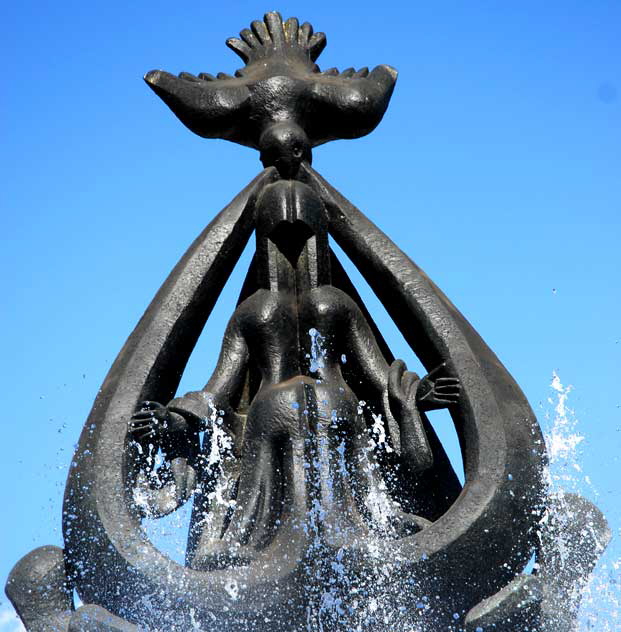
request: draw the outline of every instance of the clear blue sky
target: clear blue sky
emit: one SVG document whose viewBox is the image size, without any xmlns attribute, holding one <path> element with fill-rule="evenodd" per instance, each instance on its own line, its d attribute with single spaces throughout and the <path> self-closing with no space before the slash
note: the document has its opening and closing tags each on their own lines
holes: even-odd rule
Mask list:
<svg viewBox="0 0 621 632">
<path fill-rule="evenodd" d="M 615 536 L 608 560 L 621 559 L 619 473 L 621 442 L 621 247 L 621 4 L 616 1 L 400 2 L 284 2 L 277 6 L 256 2 L 22 2 L 0 8 L 3 69 L 1 109 L 2 305 L 4 407 L 2 429 L 5 448 L 0 470 L 4 519 L 0 528 L 0 582 L 19 558 L 37 545 L 60 544 L 62 490 L 73 447 L 98 389 L 115 356 L 166 275 L 199 231 L 261 168 L 255 151 L 223 142 L 202 140 L 185 129 L 141 80 L 147 70 L 233 72 L 241 63 L 223 42 L 272 8 L 310 22 L 328 35 L 328 46 L 319 60 L 321 68 L 391 64 L 401 72 L 390 108 L 378 129 L 365 139 L 332 143 L 314 151 L 314 166 L 398 243 L 431 276 L 476 327 L 518 380 L 546 428 L 552 371 L 573 388 L 568 400 L 578 422 L 581 472 L 570 466 L 574 482 L 608 514 Z M 243 271 L 222 298 L 182 382 L 182 391 L 201 386 L 209 377 Z M 379 306 L 369 298 L 369 305 L 396 354 L 416 364 Z M 0 631 L 14 630 L 5 597 L 0 597 Z"/>
</svg>

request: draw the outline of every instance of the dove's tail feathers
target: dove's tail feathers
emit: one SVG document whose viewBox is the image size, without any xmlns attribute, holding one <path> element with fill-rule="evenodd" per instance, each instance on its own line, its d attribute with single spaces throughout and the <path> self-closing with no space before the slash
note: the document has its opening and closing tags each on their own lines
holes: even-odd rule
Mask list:
<svg viewBox="0 0 621 632">
<path fill-rule="evenodd" d="M 265 14 L 263 21 L 257 20 L 252 22 L 250 29 L 243 29 L 240 33 L 240 38 L 229 38 L 225 44 L 231 49 L 248 65 L 272 56 L 281 55 L 286 51 L 287 58 L 294 55 L 308 62 L 310 68 L 314 71 L 314 63 L 326 46 L 327 41 L 324 33 L 315 33 L 311 24 L 307 22 L 300 26 L 297 18 L 289 18 L 284 23 L 281 14 L 275 11 Z"/>
</svg>

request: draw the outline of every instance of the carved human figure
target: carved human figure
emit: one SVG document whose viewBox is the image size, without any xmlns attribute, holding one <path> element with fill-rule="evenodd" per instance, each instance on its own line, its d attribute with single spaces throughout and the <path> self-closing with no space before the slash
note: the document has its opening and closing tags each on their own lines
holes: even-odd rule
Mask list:
<svg viewBox="0 0 621 632">
<path fill-rule="evenodd" d="M 357 536 L 395 537 L 416 532 L 429 523 L 422 518 L 404 513 L 390 498 L 376 461 L 375 447 L 362 410 L 363 400 L 378 402 L 383 420 L 394 418 L 398 424 L 401 455 L 413 470 L 424 470 L 432 464 L 432 455 L 418 411 L 455 404 L 459 393 L 459 381 L 450 377 L 420 379 L 398 360 L 389 367 L 360 308 L 350 296 L 330 284 L 329 257 L 325 211 L 315 193 L 299 181 L 280 181 L 265 188 L 257 206 L 257 290 L 240 303 L 228 323 L 215 373 L 203 389 L 172 400 L 167 406 L 145 401 L 130 421 L 130 432 L 137 441 L 162 447 L 165 458 L 166 483 L 146 495 L 155 514 L 167 513 L 189 498 L 198 478 L 187 557 L 189 566 L 209 569 L 247 563 L 287 523 L 318 530 L 320 539 L 335 547 Z M 354 383 L 346 382 L 342 364 L 353 367 Z M 199 438 L 203 430 L 205 434 L 201 448 Z M 147 477 L 140 479 L 145 490 Z"/>
</svg>

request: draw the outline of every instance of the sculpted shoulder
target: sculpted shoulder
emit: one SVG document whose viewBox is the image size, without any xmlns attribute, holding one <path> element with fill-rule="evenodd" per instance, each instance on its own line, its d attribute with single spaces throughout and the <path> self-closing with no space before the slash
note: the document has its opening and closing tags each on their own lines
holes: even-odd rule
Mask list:
<svg viewBox="0 0 621 632">
<path fill-rule="evenodd" d="M 235 311 L 232 320 L 237 322 L 241 326 L 251 324 L 258 324 L 262 323 L 269 324 L 275 318 L 280 318 L 291 316 L 295 311 L 293 303 L 293 297 L 287 293 L 279 292 L 273 292 L 266 289 L 260 289 L 242 302 Z"/>
<path fill-rule="evenodd" d="M 232 319 L 232 323 L 244 329 L 248 326 L 270 325 L 275 319 L 280 320 L 298 317 L 298 307 L 306 316 L 319 321 L 349 319 L 360 312 L 359 307 L 348 294 L 339 289 L 329 285 L 324 285 L 313 289 L 301 296 L 297 308 L 295 297 L 289 293 L 274 292 L 264 289 L 259 290 L 241 303 L 236 310 Z"/>
<path fill-rule="evenodd" d="M 308 295 L 308 305 L 315 311 L 318 316 L 335 316 L 345 314 L 351 314 L 360 310 L 351 297 L 341 290 L 330 285 L 323 285 L 310 291 Z"/>
</svg>

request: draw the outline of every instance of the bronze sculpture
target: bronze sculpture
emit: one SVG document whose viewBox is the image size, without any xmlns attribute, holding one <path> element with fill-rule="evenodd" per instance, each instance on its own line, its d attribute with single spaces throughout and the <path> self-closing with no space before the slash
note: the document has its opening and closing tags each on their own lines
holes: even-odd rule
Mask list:
<svg viewBox="0 0 621 632">
<path fill-rule="evenodd" d="M 391 67 L 321 72 L 315 63 L 326 41 L 308 25 L 270 13 L 227 43 L 247 64 L 233 77 L 149 72 L 144 79 L 189 129 L 204 137 L 226 139 L 259 149 L 265 170 L 204 230 L 165 282 L 113 365 L 85 426 L 67 484 L 63 524 L 66 549 L 36 550 L 15 566 L 7 590 L 29 630 L 43 630 L 53 617 L 58 629 L 190 629 L 190 621 L 218 630 L 270 630 L 313 629 L 313 618 L 329 594 L 335 604 L 327 613 L 331 629 L 350 629 L 364 618 L 366 629 L 386 629 L 367 606 L 380 592 L 393 625 L 420 625 L 427 629 L 517 629 L 516 625 L 540 626 L 557 588 L 549 570 L 547 582 L 522 572 L 536 548 L 544 570 L 554 567 L 554 540 L 538 542 L 538 523 L 547 505 L 541 471 L 545 458 L 540 430 L 524 396 L 497 358 L 440 290 L 379 230 L 310 167 L 313 147 L 333 139 L 359 137 L 372 131 L 385 113 L 397 75 Z M 215 301 L 253 229 L 257 240 L 256 254 L 225 336 L 217 369 L 205 389 L 173 399 L 181 373 Z M 327 241 L 330 234 L 361 271 L 430 373 L 421 380 L 394 358 Z M 142 514 L 164 515 L 191 498 L 194 502 L 186 566 L 175 564 L 155 548 L 139 527 Z M 463 490 L 424 412 L 438 406 L 449 406 L 462 444 L 466 481 Z M 51 606 L 23 601 L 24 592 L 40 585 Z M 73 613 L 68 591 L 75 586 L 86 605 Z M 584 511 L 606 531 L 595 509 L 585 504 Z M 163 453 L 163 466 L 153 467 L 156 452 Z M 391 560 L 386 576 L 379 580 L 385 560 Z"/>
</svg>

